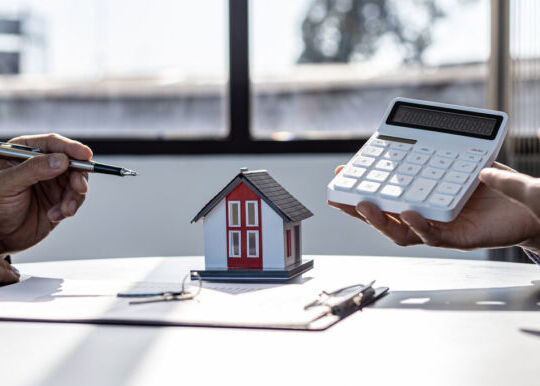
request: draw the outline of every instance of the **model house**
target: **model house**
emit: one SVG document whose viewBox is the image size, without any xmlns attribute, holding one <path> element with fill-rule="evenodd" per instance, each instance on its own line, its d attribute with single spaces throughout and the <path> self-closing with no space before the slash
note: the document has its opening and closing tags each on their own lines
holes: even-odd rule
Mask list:
<svg viewBox="0 0 540 386">
<path fill-rule="evenodd" d="M 204 219 L 205 260 L 206 272 L 232 272 L 233 276 L 241 276 L 243 271 L 248 272 L 248 276 L 253 277 L 253 270 L 268 271 L 267 278 L 280 272 L 289 278 L 293 271 L 304 271 L 312 267 L 312 262 L 306 266 L 302 263 L 302 221 L 314 215 L 287 191 L 264 170 L 250 171 L 244 169 L 207 203 L 193 219 L 192 223 Z M 205 272 L 197 271 L 204 277 Z"/>
</svg>

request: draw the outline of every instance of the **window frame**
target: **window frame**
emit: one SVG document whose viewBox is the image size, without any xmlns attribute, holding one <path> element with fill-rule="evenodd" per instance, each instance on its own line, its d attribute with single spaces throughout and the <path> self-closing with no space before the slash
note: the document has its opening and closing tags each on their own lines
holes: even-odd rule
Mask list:
<svg viewBox="0 0 540 386">
<path fill-rule="evenodd" d="M 258 205 L 258 201 L 256 200 L 246 200 L 245 203 L 245 221 L 246 227 L 257 227 L 259 226 Z M 248 208 L 249 204 L 254 204 L 254 208 L 255 214 L 254 212 L 255 218 L 255 223 L 250 225 L 249 220 L 249 212 Z"/>
<path fill-rule="evenodd" d="M 236 200 L 232 200 L 227 202 L 228 207 L 227 226 L 231 228 L 241 228 L 242 226 L 242 220 L 241 201 Z M 237 225 L 233 225 L 231 220 L 233 211 L 232 208 L 234 204 L 236 204 L 238 209 L 238 213 L 237 220 L 238 218 L 238 223 Z"/>
<path fill-rule="evenodd" d="M 246 231 L 246 243 L 247 257 L 250 258 L 258 258 L 260 257 L 259 236 L 259 231 L 257 230 L 250 230 Z M 256 254 L 254 255 L 250 254 L 250 234 L 254 234 L 255 236 L 255 248 Z"/>
<path fill-rule="evenodd" d="M 228 257 L 231 258 L 241 258 L 242 256 L 242 242 L 241 231 L 239 230 L 230 230 L 228 235 L 229 239 L 229 251 Z M 233 234 L 237 234 L 238 236 L 238 254 L 234 254 L 233 239 Z"/>
<path fill-rule="evenodd" d="M 229 154 L 271 154 L 294 153 L 352 153 L 365 143 L 367 138 L 333 139 L 324 140 L 296 139 L 288 141 L 266 140 L 258 140 L 251 134 L 251 85 L 249 67 L 249 0 L 228 0 L 229 66 L 229 81 L 227 85 L 227 91 L 226 104 L 228 135 L 223 138 L 178 139 L 174 140 L 160 139 L 114 138 L 73 138 L 90 146 L 95 154 L 106 155 L 187 155 Z M 1 140 L 8 140 L 4 136 Z"/>
</svg>

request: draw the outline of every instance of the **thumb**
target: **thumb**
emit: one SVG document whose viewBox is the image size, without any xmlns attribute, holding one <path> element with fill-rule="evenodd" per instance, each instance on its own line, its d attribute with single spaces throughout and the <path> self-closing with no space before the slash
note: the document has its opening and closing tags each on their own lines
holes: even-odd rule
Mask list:
<svg viewBox="0 0 540 386">
<path fill-rule="evenodd" d="M 65 154 L 57 153 L 51 153 L 37 156 L 27 160 L 18 165 L 2 170 L 0 174 L 4 181 L 0 186 L 0 190 L 4 193 L 17 194 L 31 186 L 41 181 L 49 180 L 58 176 L 67 170 L 69 163 L 69 159 Z"/>
</svg>

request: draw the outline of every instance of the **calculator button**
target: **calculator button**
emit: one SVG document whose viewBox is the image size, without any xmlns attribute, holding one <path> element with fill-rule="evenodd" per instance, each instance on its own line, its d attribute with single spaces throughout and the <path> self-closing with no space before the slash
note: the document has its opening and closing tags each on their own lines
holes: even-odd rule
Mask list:
<svg viewBox="0 0 540 386">
<path fill-rule="evenodd" d="M 417 174 L 420 171 L 421 167 L 422 166 L 410 164 L 404 163 L 406 164 L 402 164 L 397 170 L 400 174 L 412 175 L 413 176 Z"/>
<path fill-rule="evenodd" d="M 404 143 L 396 142 L 390 142 L 390 148 L 399 150 L 406 151 L 410 150 L 413 147 L 411 146 L 413 145 Z"/>
<path fill-rule="evenodd" d="M 343 175 L 348 177 L 352 177 L 359 178 L 365 173 L 366 169 L 365 168 L 349 166 L 343 170 Z"/>
<path fill-rule="evenodd" d="M 376 164 L 375 168 L 380 169 L 392 171 L 393 170 L 397 167 L 398 163 L 398 162 L 393 161 L 389 160 L 381 160 Z"/>
<path fill-rule="evenodd" d="M 413 179 L 413 177 L 405 175 L 397 174 L 395 174 L 390 178 L 389 183 L 390 183 L 402 186 L 406 186 L 410 184 L 410 183 Z"/>
<path fill-rule="evenodd" d="M 354 166 L 358 166 L 367 167 L 371 166 L 371 164 L 376 160 L 373 158 L 361 156 L 359 156 L 355 158 L 353 162 L 352 162 Z"/>
<path fill-rule="evenodd" d="M 419 153 L 428 154 L 433 154 L 435 150 L 432 148 L 424 146 L 420 146 L 422 147 L 415 147 L 414 151 Z"/>
<path fill-rule="evenodd" d="M 361 154 L 363 155 L 374 156 L 376 157 L 380 155 L 384 150 L 385 149 L 378 147 L 368 146 L 363 149 L 362 148 Z"/>
<path fill-rule="evenodd" d="M 441 169 L 431 168 L 432 167 L 428 167 L 424 169 L 423 169 L 421 173 L 422 176 L 427 178 L 434 179 L 439 179 L 444 175 L 445 171 Z"/>
<path fill-rule="evenodd" d="M 376 192 L 379 187 L 380 187 L 380 183 L 375 182 L 371 181 L 362 181 L 355 190 L 362 192 L 372 193 Z"/>
<path fill-rule="evenodd" d="M 427 155 L 425 155 L 413 153 L 414 154 L 409 154 L 409 156 L 407 156 L 406 161 L 412 163 L 422 165 L 426 163 L 429 158 L 429 156 Z"/>
<path fill-rule="evenodd" d="M 438 185 L 437 190 L 438 192 L 446 194 L 455 195 L 461 190 L 461 186 L 456 184 L 445 182 L 443 182 Z"/>
<path fill-rule="evenodd" d="M 389 174 L 388 172 L 377 170 L 372 170 L 367 176 L 366 178 L 372 180 L 382 182 L 386 180 L 388 178 Z"/>
<path fill-rule="evenodd" d="M 433 167 L 442 169 L 446 169 L 451 165 L 453 161 L 451 159 L 439 157 L 434 157 L 434 158 L 430 160 L 429 165 Z"/>
<path fill-rule="evenodd" d="M 405 200 L 413 202 L 423 202 L 438 182 L 437 181 L 419 178 L 414 181 L 412 185 L 404 196 Z"/>
<path fill-rule="evenodd" d="M 403 188 L 398 186 L 392 185 L 387 185 L 380 191 L 380 195 L 383 196 L 395 198 L 400 197 L 403 192 Z"/>
<path fill-rule="evenodd" d="M 379 139 L 375 139 L 370 142 L 370 145 L 375 146 L 383 147 L 387 147 L 389 143 L 390 142 L 383 140 Z"/>
<path fill-rule="evenodd" d="M 476 148 L 472 148 L 468 150 L 468 154 L 469 153 L 477 155 L 482 155 L 486 154 L 486 151 L 482 149 Z"/>
<path fill-rule="evenodd" d="M 443 207 L 448 207 L 453 200 L 453 197 L 451 196 L 435 193 L 430 197 L 429 202 L 430 203 L 436 206 Z"/>
<path fill-rule="evenodd" d="M 334 181 L 334 188 L 336 189 L 348 191 L 349 190 L 355 185 L 357 181 L 356 179 L 339 176 Z"/>
<path fill-rule="evenodd" d="M 482 158 L 480 155 L 472 154 L 460 154 L 459 157 L 460 160 L 463 160 L 473 162 L 478 162 L 482 160 Z"/>
<path fill-rule="evenodd" d="M 397 161 L 401 161 L 405 156 L 407 153 L 406 151 L 396 150 L 390 150 L 384 154 L 383 158 Z"/>
<path fill-rule="evenodd" d="M 440 150 L 436 152 L 436 155 L 447 158 L 455 159 L 457 156 L 457 152 L 445 150 Z"/>
<path fill-rule="evenodd" d="M 462 184 L 466 182 L 468 180 L 469 176 L 468 174 L 459 173 L 459 172 L 450 171 L 444 176 L 443 180 L 456 183 Z"/>
<path fill-rule="evenodd" d="M 470 173 L 476 169 L 477 165 L 474 163 L 462 161 L 458 161 L 453 165 L 452 169 L 463 172 Z"/>
</svg>

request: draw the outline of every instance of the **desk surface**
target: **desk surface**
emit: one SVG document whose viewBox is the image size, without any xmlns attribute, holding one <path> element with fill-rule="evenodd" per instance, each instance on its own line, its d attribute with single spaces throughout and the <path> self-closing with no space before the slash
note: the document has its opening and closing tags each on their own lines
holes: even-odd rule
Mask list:
<svg viewBox="0 0 540 386">
<path fill-rule="evenodd" d="M 481 385 L 540 385 L 540 267 L 526 264 L 420 258 L 320 256 L 315 258 L 315 269 L 304 276 L 341 275 L 345 283 L 377 280 L 379 285 L 388 285 L 392 292 L 376 305 L 355 314 L 324 332 L 304 332 L 174 327 L 160 328 L 0 322 L 0 383 L 4 385 L 116 385 L 191 384 L 195 385 L 300 384 L 348 384 Z M 176 282 L 185 270 L 201 264 L 202 259 L 197 257 L 168 257 L 70 261 L 23 264 L 17 265 L 23 273 L 38 276 L 78 279 L 110 279 Z"/>
</svg>

